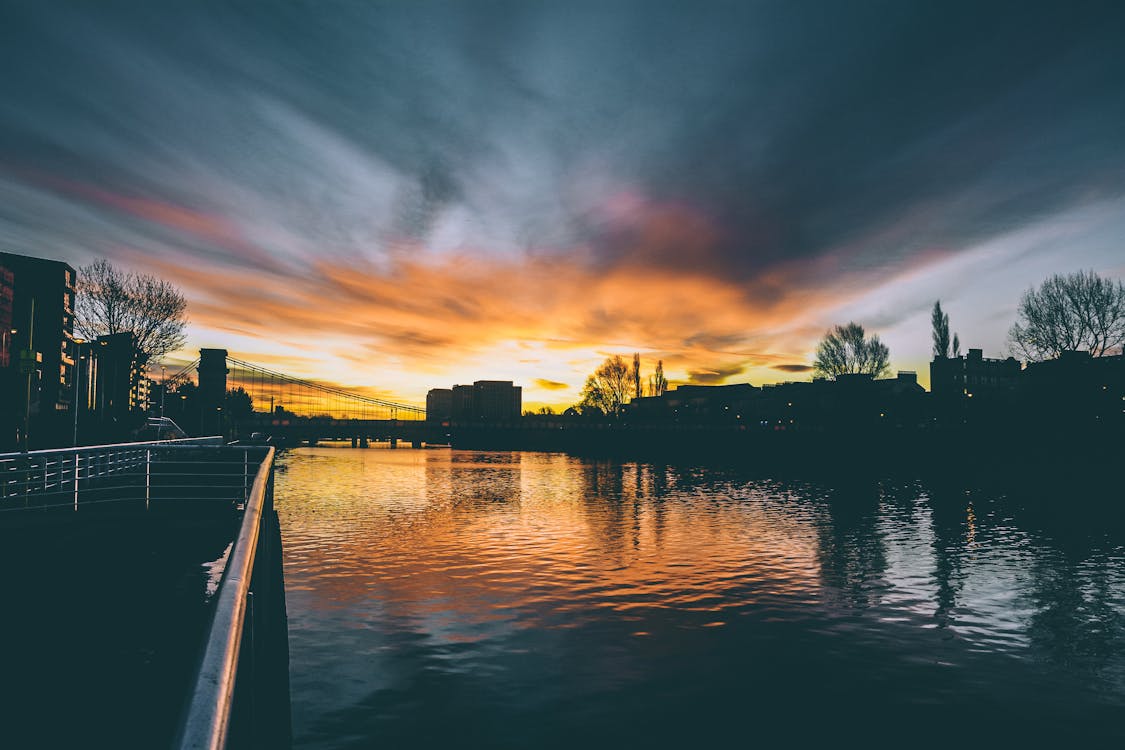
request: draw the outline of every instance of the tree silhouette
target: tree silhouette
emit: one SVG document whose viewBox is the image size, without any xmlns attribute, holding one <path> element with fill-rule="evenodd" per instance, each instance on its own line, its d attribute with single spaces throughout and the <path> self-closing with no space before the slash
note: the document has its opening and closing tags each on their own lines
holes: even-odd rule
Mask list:
<svg viewBox="0 0 1125 750">
<path fill-rule="evenodd" d="M 668 382 L 664 374 L 662 360 L 658 360 L 654 375 L 650 377 L 650 395 L 660 397 L 667 391 Z"/>
<path fill-rule="evenodd" d="M 950 358 L 950 343 L 949 320 L 948 314 L 943 313 L 939 300 L 934 303 L 931 318 L 932 328 L 933 356 L 936 359 Z"/>
<path fill-rule="evenodd" d="M 226 413 L 229 418 L 235 421 L 241 421 L 251 416 L 253 412 L 253 399 L 243 387 L 228 390 L 226 394 L 224 408 Z"/>
<path fill-rule="evenodd" d="M 640 358 L 639 353 L 634 353 L 632 365 L 633 397 L 638 398 L 642 397 L 642 384 Z"/>
<path fill-rule="evenodd" d="M 1017 314 L 1018 319 L 1009 332 L 1011 350 L 1029 360 L 1055 359 L 1064 351 L 1086 349 L 1093 356 L 1102 356 L 1112 349 L 1125 343 L 1125 283 L 1102 278 L 1092 271 L 1080 271 L 1066 276 L 1056 274 L 1047 279 L 1038 289 L 1028 289 L 1021 298 Z"/>
<path fill-rule="evenodd" d="M 583 397 L 578 406 L 583 412 L 592 408 L 597 409 L 606 414 L 617 416 L 628 398 L 629 388 L 631 378 L 629 366 L 621 356 L 615 355 L 605 360 L 586 381 L 583 391 Z"/>
<path fill-rule="evenodd" d="M 853 322 L 843 325 L 838 325 L 828 331 L 818 345 L 814 363 L 814 375 L 831 378 L 844 374 L 868 374 L 877 377 L 889 371 L 889 350 L 875 334 L 868 339 L 862 326 Z"/>
<path fill-rule="evenodd" d="M 950 339 L 949 316 L 943 312 L 939 300 L 934 305 L 931 316 L 933 348 L 933 355 L 935 359 L 944 359 L 952 357 L 960 357 L 960 344 L 958 335 L 954 333 L 952 337 L 952 346 Z"/>
<path fill-rule="evenodd" d="M 175 286 L 154 276 L 121 271 L 103 258 L 79 269 L 75 316 L 76 333 L 90 340 L 102 335 L 130 332 L 135 336 L 136 345 L 145 363 L 180 347 L 185 343 L 186 300 Z"/>
</svg>

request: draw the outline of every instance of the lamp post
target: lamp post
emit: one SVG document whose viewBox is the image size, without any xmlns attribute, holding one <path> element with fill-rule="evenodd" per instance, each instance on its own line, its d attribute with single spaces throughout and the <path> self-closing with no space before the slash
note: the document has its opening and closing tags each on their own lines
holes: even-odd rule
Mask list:
<svg viewBox="0 0 1125 750">
<path fill-rule="evenodd" d="M 80 406 L 79 401 L 79 389 L 81 377 L 81 364 L 83 357 L 81 345 L 87 342 L 83 339 L 77 338 L 73 340 L 76 348 L 76 369 L 75 373 L 72 403 L 72 407 L 74 411 L 73 428 L 73 445 L 78 446 L 78 415 Z"/>
<path fill-rule="evenodd" d="M 163 419 L 165 415 L 165 406 L 166 384 L 166 368 L 162 363 L 161 368 L 161 404 L 160 417 Z"/>
<path fill-rule="evenodd" d="M 32 392 L 32 377 L 35 370 L 34 331 L 36 298 L 32 297 L 30 304 L 28 345 L 26 352 L 21 352 L 21 368 L 26 369 L 26 394 L 22 436 L 23 451 L 27 452 L 29 448 L 30 407 Z"/>
</svg>

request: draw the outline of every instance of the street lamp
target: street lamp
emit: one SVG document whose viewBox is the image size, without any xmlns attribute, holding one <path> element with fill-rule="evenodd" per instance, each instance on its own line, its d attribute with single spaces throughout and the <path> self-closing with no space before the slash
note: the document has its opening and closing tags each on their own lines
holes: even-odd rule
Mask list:
<svg viewBox="0 0 1125 750">
<path fill-rule="evenodd" d="M 37 360 L 34 349 L 35 315 L 36 297 L 31 297 L 30 304 L 28 342 L 26 351 L 21 353 L 21 369 L 26 371 L 26 395 L 23 422 L 22 441 L 22 448 L 26 453 L 29 449 L 30 410 L 32 395 L 32 383 L 35 364 Z"/>
<path fill-rule="evenodd" d="M 83 339 L 77 338 L 73 340 L 76 348 L 76 370 L 74 380 L 72 407 L 74 411 L 73 430 L 73 445 L 77 447 L 78 433 L 79 394 L 79 388 L 81 376 L 81 364 L 83 357 L 81 345 L 87 342 Z"/>
<path fill-rule="evenodd" d="M 0 336 L 0 351 L 8 354 L 10 364 L 11 352 L 11 347 L 13 343 L 13 338 L 18 331 L 14 327 L 9 330 L 4 330 Z"/>
<path fill-rule="evenodd" d="M 163 419 L 165 415 L 165 405 L 166 383 L 166 368 L 162 363 L 161 368 L 161 406 L 160 417 Z"/>
</svg>

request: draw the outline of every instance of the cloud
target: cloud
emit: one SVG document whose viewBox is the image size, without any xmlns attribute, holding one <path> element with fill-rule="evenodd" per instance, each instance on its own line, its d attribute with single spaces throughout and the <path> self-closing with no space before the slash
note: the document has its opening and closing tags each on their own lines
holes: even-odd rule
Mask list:
<svg viewBox="0 0 1125 750">
<path fill-rule="evenodd" d="M 799 6 L 716 2 L 706 6 L 627 2 L 567 8 L 544 5 L 357 4 L 330 14 L 292 3 L 279 12 L 242 5 L 139 10 L 24 4 L 5 14 L 0 106 L 0 243 L 17 252 L 51 252 L 80 265 L 98 255 L 164 276 L 188 290 L 193 332 L 278 359 L 275 366 L 313 372 L 308 353 L 320 352 L 353 378 L 376 362 L 380 379 L 509 367 L 528 381 L 580 382 L 585 368 L 607 353 L 641 352 L 691 381 L 795 371 L 818 335 L 860 307 L 869 328 L 909 328 L 936 291 L 918 279 L 1030 226 L 1122 195 L 1125 64 L 1116 51 L 1125 5 L 1028 5 L 1013 24 L 1009 8 L 964 2 L 886 9 L 866 4 L 821 8 L 813 21 Z M 960 331 L 995 314 L 997 301 L 958 314 Z M 1089 264 L 1085 246 L 1053 249 L 1055 262 Z M 534 341 L 540 372 L 510 349 Z M 897 286 L 918 289 L 909 305 L 891 293 Z"/>
<path fill-rule="evenodd" d="M 805 364 L 784 363 L 780 364 L 770 365 L 770 368 L 779 371 L 791 373 L 806 373 L 814 370 L 813 366 Z"/>
<path fill-rule="evenodd" d="M 568 384 L 541 378 L 537 378 L 534 382 L 537 387 L 543 390 L 553 391 L 566 389 L 570 387 Z"/>
<path fill-rule="evenodd" d="M 718 367 L 714 369 L 689 370 L 688 375 L 688 383 L 695 385 L 714 385 L 719 384 L 731 377 L 741 374 L 746 370 L 745 366 L 739 365 L 734 366 Z"/>
</svg>

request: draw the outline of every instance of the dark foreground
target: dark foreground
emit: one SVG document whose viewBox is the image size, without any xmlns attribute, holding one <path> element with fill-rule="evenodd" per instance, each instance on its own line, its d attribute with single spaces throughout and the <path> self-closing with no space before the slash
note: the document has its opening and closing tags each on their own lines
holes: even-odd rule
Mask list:
<svg viewBox="0 0 1125 750">
<path fill-rule="evenodd" d="M 173 741 L 186 695 L 192 683 L 209 618 L 208 595 L 218 581 L 224 552 L 237 533 L 239 517 L 232 513 L 187 518 L 156 513 L 84 512 L 47 518 L 7 513 L 0 528 L 0 562 L 5 572 L 4 616 L 0 618 L 0 643 L 4 643 L 3 696 L 0 700 L 0 746 L 7 748 L 165 748 Z"/>
<path fill-rule="evenodd" d="M 277 479 L 278 507 L 285 537 L 296 745 L 307 748 L 420 747 L 694 747 L 762 743 L 882 746 L 1119 746 L 1125 735 L 1125 537 L 1116 482 L 1008 487 L 962 478 L 953 466 L 944 481 L 884 480 L 861 475 L 779 480 L 742 469 L 580 459 L 558 454 L 326 449 L 295 450 L 285 457 Z"/>
</svg>

